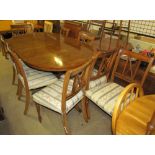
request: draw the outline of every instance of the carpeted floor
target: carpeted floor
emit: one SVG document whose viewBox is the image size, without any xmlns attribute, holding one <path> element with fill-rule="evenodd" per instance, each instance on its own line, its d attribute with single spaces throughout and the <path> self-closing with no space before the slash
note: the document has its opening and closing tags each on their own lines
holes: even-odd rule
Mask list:
<svg viewBox="0 0 155 155">
<path fill-rule="evenodd" d="M 17 85 L 13 85 L 11 84 L 12 80 L 12 67 L 8 60 L 7 60 L 3 57 L 1 51 L 0 54 L 0 97 L 1 105 L 3 106 L 6 118 L 5 120 L 0 122 L 0 134 L 6 134 L 25 135 L 29 134 L 36 135 L 43 135 L 47 134 L 52 135 L 62 135 L 64 134 L 61 117 L 60 115 L 53 111 L 49 110 L 45 108 L 41 108 L 42 120 L 43 118 L 42 123 L 39 123 L 38 119 L 37 118 L 37 114 L 33 101 L 29 109 L 29 112 L 27 116 L 23 115 L 25 97 L 23 95 L 23 97 L 21 101 L 18 100 L 16 95 Z M 68 117 L 68 123 L 72 133 L 72 135 L 110 135 L 111 133 L 111 117 L 105 113 L 98 107 L 92 103 L 90 103 L 90 106 L 91 118 L 87 124 L 83 119 L 82 113 L 77 112 L 74 108 L 69 114 Z"/>
</svg>

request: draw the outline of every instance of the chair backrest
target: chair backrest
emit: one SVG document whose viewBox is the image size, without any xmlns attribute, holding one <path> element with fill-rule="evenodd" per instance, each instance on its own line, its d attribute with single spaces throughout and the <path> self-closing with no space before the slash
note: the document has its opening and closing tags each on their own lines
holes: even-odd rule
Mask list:
<svg viewBox="0 0 155 155">
<path fill-rule="evenodd" d="M 45 21 L 44 24 L 44 32 L 52 32 L 53 28 L 53 23 L 48 21 Z"/>
<path fill-rule="evenodd" d="M 120 25 L 118 30 L 118 34 L 116 36 L 115 32 L 116 26 L 115 20 L 111 21 L 112 22 L 108 21 L 105 20 L 102 27 L 101 32 L 101 38 L 99 44 L 99 49 L 101 50 L 108 51 L 114 49 L 118 50 L 120 46 L 121 33 L 122 27 L 122 21 L 120 21 Z"/>
<path fill-rule="evenodd" d="M 11 25 L 12 33 L 14 36 L 22 35 L 26 33 L 32 33 L 34 30 L 33 25 L 29 23 L 30 24 L 25 24 L 27 23 L 23 24 L 25 23 L 21 24 L 15 24 Z"/>
<path fill-rule="evenodd" d="M 2 35 L 0 35 L 1 46 L 2 48 L 2 53 L 5 57 L 6 59 L 7 57 L 7 51 L 8 45 L 4 39 Z"/>
<path fill-rule="evenodd" d="M 17 74 L 19 78 L 24 85 L 24 87 L 27 89 L 25 90 L 29 90 L 28 82 L 27 79 L 26 74 L 23 68 L 22 62 L 21 61 L 15 53 L 9 49 L 8 48 L 8 53 L 10 56 L 10 57 L 15 65 L 17 72 Z"/>
<path fill-rule="evenodd" d="M 134 82 L 139 82 L 142 87 L 146 79 L 148 73 L 153 63 L 154 58 L 151 58 L 147 56 L 143 55 L 139 53 L 135 53 L 131 51 L 121 49 L 119 52 L 117 57 L 116 60 L 112 74 L 112 81 L 116 77 L 129 83 Z M 144 62 L 148 64 L 147 67 L 143 68 L 140 66 L 142 62 L 143 64 Z"/>
<path fill-rule="evenodd" d="M 137 83 L 134 83 L 130 84 L 123 90 L 119 96 L 115 105 L 112 117 L 112 128 L 113 134 L 116 134 L 116 129 L 117 121 L 121 112 L 126 108 L 128 104 L 137 98 L 143 96 L 144 94 L 142 87 L 138 84 Z M 138 110 L 137 108 L 136 110 Z"/>
<path fill-rule="evenodd" d="M 62 100 L 62 112 L 66 111 L 66 101 L 68 100 L 78 93 L 78 92 L 83 91 L 84 94 L 84 91 L 88 85 L 92 68 L 95 62 L 98 55 L 98 52 L 96 52 L 92 58 L 93 59 L 91 59 L 87 62 L 81 66 L 74 69 L 72 69 L 66 72 L 63 85 Z M 68 85 L 70 81 L 71 80 L 72 80 L 72 84 L 73 83 L 71 92 L 68 94 L 67 95 Z"/>
<path fill-rule="evenodd" d="M 115 57 L 116 59 L 117 52 L 115 51 L 110 51 L 108 52 L 100 52 L 100 53 L 96 61 L 95 65 L 94 66 L 96 70 L 97 68 L 97 72 L 94 76 L 94 74 L 92 74 L 90 80 L 92 81 L 97 79 L 105 75 L 106 75 L 107 79 L 109 79 L 110 74 L 114 63 Z"/>
</svg>

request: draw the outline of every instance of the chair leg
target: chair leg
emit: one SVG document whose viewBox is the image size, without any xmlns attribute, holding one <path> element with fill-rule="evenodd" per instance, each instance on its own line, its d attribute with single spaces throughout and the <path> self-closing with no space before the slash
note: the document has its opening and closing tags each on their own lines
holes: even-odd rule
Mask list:
<svg viewBox="0 0 155 155">
<path fill-rule="evenodd" d="M 26 91 L 26 102 L 25 106 L 24 115 L 26 115 L 27 114 L 30 102 L 30 92 L 27 88 Z"/>
<path fill-rule="evenodd" d="M 63 125 L 65 133 L 65 134 L 69 135 L 67 134 L 71 134 L 70 130 L 68 129 L 67 122 L 67 114 L 65 113 L 62 114 Z"/>
<path fill-rule="evenodd" d="M 16 74 L 15 68 L 13 66 L 13 75 L 12 84 L 14 85 L 15 84 Z"/>
<path fill-rule="evenodd" d="M 19 95 L 20 87 L 20 80 L 18 79 L 17 87 L 17 91 L 16 95 Z"/>
<path fill-rule="evenodd" d="M 85 101 L 86 107 L 87 118 L 90 119 L 90 115 L 89 106 L 89 100 L 86 96 L 85 99 L 86 97 Z"/>
<path fill-rule="evenodd" d="M 22 95 L 22 92 L 23 86 L 20 80 L 18 80 L 18 90 L 17 91 L 18 99 L 19 101 Z"/>
<path fill-rule="evenodd" d="M 87 112 L 86 107 L 86 97 L 84 97 L 81 102 L 82 102 L 82 109 L 83 117 L 86 123 L 87 122 L 88 122 Z"/>
<path fill-rule="evenodd" d="M 17 90 L 16 95 L 20 94 L 19 93 L 19 79 L 17 85 Z"/>
<path fill-rule="evenodd" d="M 38 114 L 38 119 L 41 124 L 42 120 L 42 119 L 40 111 L 40 105 L 35 102 L 36 109 Z"/>
<path fill-rule="evenodd" d="M 77 105 L 76 103 L 75 108 L 80 114 L 82 111 L 78 104 Z"/>
</svg>

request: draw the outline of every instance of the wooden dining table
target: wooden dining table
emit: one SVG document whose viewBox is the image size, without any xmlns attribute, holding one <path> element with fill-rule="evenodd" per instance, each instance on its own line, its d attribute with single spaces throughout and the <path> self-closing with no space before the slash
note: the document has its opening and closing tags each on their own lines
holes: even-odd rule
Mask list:
<svg viewBox="0 0 155 155">
<path fill-rule="evenodd" d="M 36 69 L 46 71 L 67 71 L 67 70 L 75 68 L 83 64 L 88 61 L 92 57 L 95 50 L 92 48 L 88 46 L 81 46 L 80 42 L 77 40 L 71 38 L 67 38 L 62 36 L 59 34 L 40 32 L 33 32 L 35 33 L 30 33 L 19 36 L 13 37 L 12 38 L 7 40 L 8 45 L 11 50 L 17 54 L 20 59 L 21 59 L 29 66 Z"/>
<path fill-rule="evenodd" d="M 117 122 L 116 130 L 117 134 L 145 134 L 146 126 L 147 128 L 147 123 L 150 121 L 154 111 L 155 111 L 155 94 L 151 95 L 146 95 L 138 98 L 133 101 L 121 112 Z M 152 133 L 155 134 L 155 132 Z"/>
</svg>

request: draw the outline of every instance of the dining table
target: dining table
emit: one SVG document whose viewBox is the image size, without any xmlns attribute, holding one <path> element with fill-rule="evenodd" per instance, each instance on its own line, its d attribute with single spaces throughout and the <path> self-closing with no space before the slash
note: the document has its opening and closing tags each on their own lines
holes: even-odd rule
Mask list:
<svg viewBox="0 0 155 155">
<path fill-rule="evenodd" d="M 128 104 L 126 108 L 121 112 L 117 121 L 117 125 L 116 130 L 117 134 L 144 134 L 145 132 L 146 126 L 147 128 L 147 123 L 150 121 L 152 116 L 155 111 L 155 94 L 150 94 L 152 95 L 145 95 L 141 97 L 137 98 L 134 100 L 129 104 Z M 155 134 L 155 131 L 152 133 Z"/>
<path fill-rule="evenodd" d="M 36 69 L 44 71 L 67 71 L 69 70 L 80 66 L 92 58 L 93 54 L 96 50 L 90 46 L 87 46 L 81 45 L 79 41 L 75 39 L 62 36 L 61 34 L 54 33 L 38 32 L 34 32 L 32 33 L 28 33 L 20 36 L 16 36 L 6 40 L 10 49 L 17 54 L 18 57 L 25 63 L 29 66 Z"/>
</svg>

